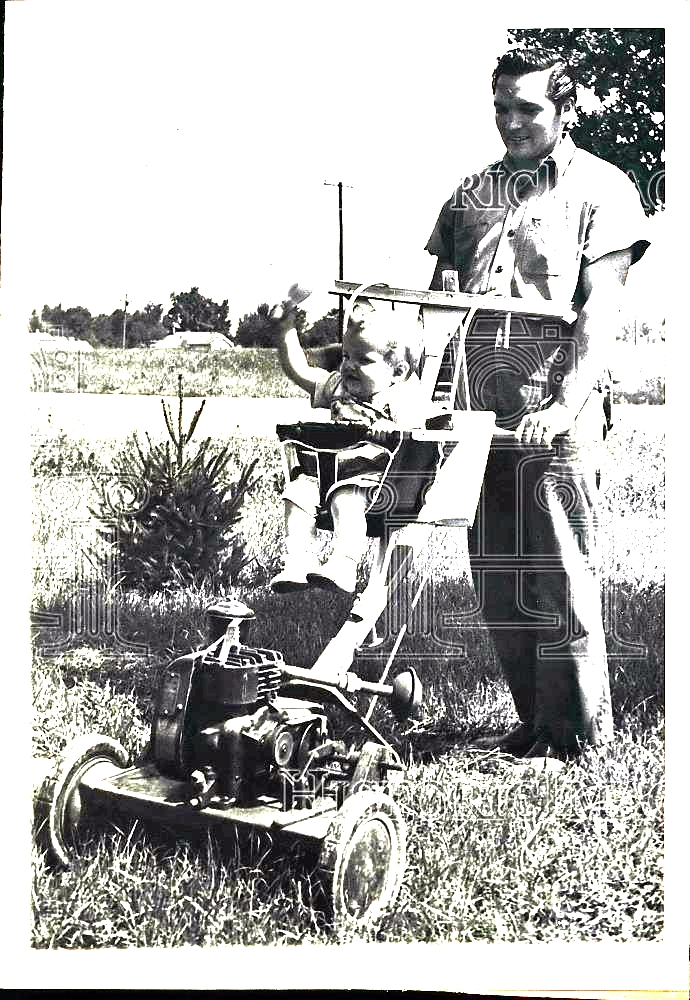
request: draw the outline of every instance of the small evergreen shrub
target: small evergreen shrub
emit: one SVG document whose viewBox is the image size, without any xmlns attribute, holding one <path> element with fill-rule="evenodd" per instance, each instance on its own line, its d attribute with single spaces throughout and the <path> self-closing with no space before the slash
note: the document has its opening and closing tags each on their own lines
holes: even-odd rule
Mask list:
<svg viewBox="0 0 690 1000">
<path fill-rule="evenodd" d="M 252 476 L 257 460 L 245 466 L 235 481 L 228 481 L 228 467 L 233 457 L 228 447 L 215 448 L 209 436 L 191 450 L 190 443 L 205 404 L 204 399 L 185 432 L 182 422 L 182 379 L 179 375 L 177 428 L 173 424 L 171 410 L 162 399 L 163 412 L 169 440 L 155 444 L 146 433 L 146 445 L 141 444 L 135 432 L 132 438 L 133 446 L 121 449 L 113 459 L 113 478 L 106 482 L 101 478 L 93 480 L 98 500 L 90 512 L 105 526 L 99 530 L 100 536 L 114 543 L 117 560 L 117 573 L 121 586 L 149 593 L 194 586 L 222 592 L 232 585 L 248 561 L 243 541 L 232 530 L 242 516 L 242 506 L 246 495 L 256 481 Z"/>
</svg>

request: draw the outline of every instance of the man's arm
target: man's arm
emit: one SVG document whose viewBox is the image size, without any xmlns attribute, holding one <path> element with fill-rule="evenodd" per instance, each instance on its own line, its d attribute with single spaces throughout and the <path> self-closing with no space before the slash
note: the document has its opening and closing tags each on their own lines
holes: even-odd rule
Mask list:
<svg viewBox="0 0 690 1000">
<path fill-rule="evenodd" d="M 429 285 L 429 290 L 434 291 L 439 291 L 443 290 L 442 277 L 442 271 L 450 269 L 454 269 L 452 263 L 448 260 L 444 260 L 438 256 L 437 261 L 431 281 Z"/>
<path fill-rule="evenodd" d="M 565 375 L 557 396 L 547 408 L 524 416 L 516 431 L 516 437 L 524 444 L 537 444 L 549 447 L 554 436 L 566 432 L 571 428 L 599 378 L 608 365 L 617 328 L 620 323 L 621 291 L 626 279 L 632 256 L 631 250 L 610 253 L 588 265 L 584 265 L 581 274 L 581 286 L 585 300 L 573 330 L 574 342 L 571 370 Z"/>
</svg>

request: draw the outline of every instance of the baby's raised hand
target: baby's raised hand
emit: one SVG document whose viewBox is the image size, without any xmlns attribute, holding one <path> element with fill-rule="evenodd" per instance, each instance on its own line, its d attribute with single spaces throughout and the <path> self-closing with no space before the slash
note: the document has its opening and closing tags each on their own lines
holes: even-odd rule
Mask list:
<svg viewBox="0 0 690 1000">
<path fill-rule="evenodd" d="M 304 288 L 295 282 L 290 288 L 286 299 L 272 308 L 270 314 L 272 318 L 280 322 L 290 319 L 294 314 L 299 305 L 311 295 L 312 290 Z"/>
<path fill-rule="evenodd" d="M 312 289 L 307 289 L 301 286 L 297 283 L 295 283 L 289 288 L 287 301 L 294 305 L 295 307 L 308 298 L 312 294 Z"/>
</svg>

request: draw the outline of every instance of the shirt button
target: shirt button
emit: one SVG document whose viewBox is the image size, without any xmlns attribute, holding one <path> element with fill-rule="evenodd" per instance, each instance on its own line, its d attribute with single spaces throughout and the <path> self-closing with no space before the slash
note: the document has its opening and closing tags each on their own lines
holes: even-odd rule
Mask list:
<svg viewBox="0 0 690 1000">
<path fill-rule="evenodd" d="M 504 266 L 500 265 L 495 268 L 495 272 L 497 273 L 501 273 L 503 271 L 503 267 Z"/>
</svg>

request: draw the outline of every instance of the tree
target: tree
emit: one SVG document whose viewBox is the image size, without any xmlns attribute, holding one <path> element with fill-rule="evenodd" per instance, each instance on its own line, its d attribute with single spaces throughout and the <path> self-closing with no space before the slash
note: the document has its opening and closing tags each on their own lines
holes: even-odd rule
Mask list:
<svg viewBox="0 0 690 1000">
<path fill-rule="evenodd" d="M 570 133 L 577 145 L 613 163 L 628 174 L 637 186 L 645 211 L 649 214 L 663 206 L 665 197 L 664 172 L 664 29 L 655 28 L 635 29 L 565 29 L 508 29 L 509 42 L 524 48 L 535 43 L 562 53 L 574 70 L 577 80 L 584 88 L 592 91 L 603 105 L 597 110 L 578 112 L 578 121 Z"/>
<path fill-rule="evenodd" d="M 110 347 L 117 346 L 117 333 L 113 331 L 112 317 L 107 314 L 100 314 L 92 318 L 91 329 L 91 336 L 92 342 Z M 119 340 L 121 346 L 122 333 L 122 329 L 120 325 Z"/>
<path fill-rule="evenodd" d="M 59 328 L 62 335 L 83 339 L 88 337 L 92 321 L 90 311 L 82 306 L 71 307 L 64 310 L 60 304 L 55 307 L 43 306 L 39 328 L 43 325 Z M 35 309 L 30 322 L 34 322 Z"/>
<path fill-rule="evenodd" d="M 303 344 L 308 347 L 324 346 L 339 343 L 340 339 L 339 322 L 339 310 L 336 306 L 315 322 L 311 327 L 306 330 L 302 339 Z"/>
<path fill-rule="evenodd" d="M 228 318 L 228 299 L 224 300 L 220 305 L 212 300 L 201 295 L 197 287 L 192 287 L 189 292 L 181 293 L 171 293 L 172 306 L 162 321 L 166 330 L 172 332 L 173 328 L 193 332 L 218 332 L 229 333 L 231 324 Z"/>
<path fill-rule="evenodd" d="M 41 322 L 47 326 L 59 328 L 60 332 L 64 332 L 65 314 L 60 303 L 57 307 L 50 307 L 45 303 L 41 313 Z"/>
<path fill-rule="evenodd" d="M 243 347 L 276 347 L 276 324 L 271 315 L 272 306 L 265 302 L 260 304 L 254 312 L 246 314 L 239 322 L 234 342 Z M 300 335 L 304 331 L 306 324 L 306 312 L 298 307 L 295 311 L 295 326 Z M 281 305 L 286 306 L 288 302 L 284 301 Z"/>
<path fill-rule="evenodd" d="M 165 336 L 166 331 L 162 322 L 163 305 L 148 303 L 142 312 L 138 310 L 128 316 L 127 323 L 126 346 L 132 346 L 147 345 Z"/>
<path fill-rule="evenodd" d="M 83 307 L 71 307 L 66 310 L 64 314 L 64 324 L 69 335 L 79 339 L 83 339 L 88 337 L 91 325 L 92 318 L 89 310 Z"/>
</svg>

